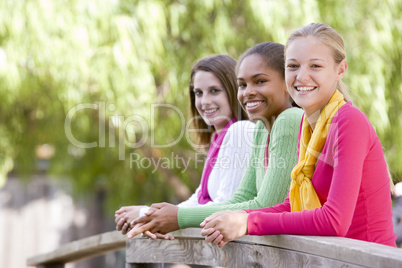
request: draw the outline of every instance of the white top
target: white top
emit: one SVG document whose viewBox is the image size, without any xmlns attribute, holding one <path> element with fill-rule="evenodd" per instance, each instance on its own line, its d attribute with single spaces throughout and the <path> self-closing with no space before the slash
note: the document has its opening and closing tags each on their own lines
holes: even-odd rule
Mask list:
<svg viewBox="0 0 402 268">
<path fill-rule="evenodd" d="M 210 174 L 208 181 L 208 192 L 212 201 L 211 201 L 204 205 L 222 202 L 230 199 L 235 192 L 247 167 L 252 147 L 253 138 L 253 134 L 255 126 L 253 122 L 246 120 L 236 122 L 229 127 L 219 150 L 216 162 Z M 198 193 L 201 188 L 201 183 L 189 199 L 177 205 L 180 207 L 190 207 L 201 206 L 198 202 Z M 143 207 L 140 212 L 140 217 L 146 215 L 144 214 L 148 209 L 148 207 Z"/>
</svg>

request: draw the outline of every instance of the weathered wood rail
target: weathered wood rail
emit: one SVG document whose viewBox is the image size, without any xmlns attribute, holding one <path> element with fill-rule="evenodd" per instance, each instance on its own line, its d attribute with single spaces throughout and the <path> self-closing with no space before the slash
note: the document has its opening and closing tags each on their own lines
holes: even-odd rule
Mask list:
<svg viewBox="0 0 402 268">
<path fill-rule="evenodd" d="M 35 266 L 43 268 L 61 268 L 66 263 L 100 255 L 126 247 L 126 268 L 137 267 L 136 263 L 179 263 L 231 267 L 375 267 L 388 268 L 402 267 L 402 249 L 351 239 L 336 237 L 302 236 L 288 235 L 262 236 L 247 236 L 227 244 L 222 250 L 205 243 L 204 239 L 200 234 L 201 228 L 191 228 L 171 233 L 177 238 L 173 241 L 167 240 L 150 240 L 139 236 L 127 241 L 125 237 L 116 231 L 105 233 L 68 243 L 51 252 L 32 257 L 27 260 L 28 266 Z"/>
</svg>

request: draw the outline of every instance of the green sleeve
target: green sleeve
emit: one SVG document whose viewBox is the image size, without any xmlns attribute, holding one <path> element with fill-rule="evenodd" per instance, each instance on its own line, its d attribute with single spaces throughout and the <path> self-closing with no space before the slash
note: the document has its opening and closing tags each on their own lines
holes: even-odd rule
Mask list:
<svg viewBox="0 0 402 268">
<path fill-rule="evenodd" d="M 257 196 L 254 200 L 250 202 L 249 208 L 260 208 L 269 207 L 283 202 L 287 196 L 291 181 L 291 173 L 297 162 L 298 134 L 303 113 L 301 109 L 293 108 L 285 111 L 277 119 L 272 130 L 270 145 L 270 155 L 268 167 L 264 179 L 263 183 Z"/>
<path fill-rule="evenodd" d="M 196 227 L 207 217 L 215 212 L 225 210 L 233 210 L 268 207 L 283 202 L 287 194 L 291 178 L 290 174 L 297 161 L 297 149 L 298 135 L 302 114 L 300 109 L 293 108 L 285 111 L 278 117 L 273 126 L 270 137 L 269 150 L 269 160 L 267 170 L 265 174 L 263 165 L 249 165 L 237 190 L 233 197 L 226 202 L 204 206 L 188 208 L 179 208 L 178 217 L 178 221 L 180 228 Z M 268 136 L 263 134 L 260 128 L 262 124 L 259 122 L 255 130 L 254 140 L 254 144 L 266 144 Z M 249 164 L 255 158 L 263 159 L 264 155 L 264 150 L 260 150 L 253 148 Z M 258 174 L 262 174 L 262 182 L 258 188 Z M 264 163 L 259 161 L 255 163 Z"/>
</svg>

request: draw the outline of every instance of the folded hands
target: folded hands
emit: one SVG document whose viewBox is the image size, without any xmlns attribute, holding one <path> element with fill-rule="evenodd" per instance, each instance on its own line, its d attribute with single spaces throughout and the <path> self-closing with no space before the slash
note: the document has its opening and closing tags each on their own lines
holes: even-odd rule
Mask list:
<svg viewBox="0 0 402 268">
<path fill-rule="evenodd" d="M 116 211 L 115 215 L 116 229 L 127 235 L 128 238 L 132 238 L 139 234 L 141 234 L 151 239 L 165 239 L 174 240 L 173 236 L 166 234 L 179 229 L 177 217 L 178 206 L 167 203 L 158 203 L 152 205 L 148 210 L 143 217 L 139 217 L 139 211 L 144 206 L 133 206 L 123 207 Z M 206 218 L 200 225 L 202 228 L 201 235 L 205 237 L 205 241 L 221 248 L 229 242 L 242 236 L 247 234 L 247 224 L 248 214 L 244 211 L 240 210 L 238 211 L 225 211 L 217 212 Z"/>
</svg>

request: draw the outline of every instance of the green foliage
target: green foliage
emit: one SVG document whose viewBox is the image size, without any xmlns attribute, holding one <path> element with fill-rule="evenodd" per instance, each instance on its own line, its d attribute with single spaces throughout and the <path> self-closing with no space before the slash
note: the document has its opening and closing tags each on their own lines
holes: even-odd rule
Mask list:
<svg viewBox="0 0 402 268">
<path fill-rule="evenodd" d="M 402 2 L 397 0 L 382 1 L 308 0 L 262 1 L 254 0 L 244 1 L 226 0 L 222 1 L 162 0 L 137 1 L 119 0 L 93 1 L 5 0 L 0 2 L 0 136 L 0 184 L 4 182 L 7 173 L 12 170 L 27 175 L 38 170 L 37 150 L 44 144 L 50 144 L 55 153 L 50 159 L 49 173 L 67 176 L 74 183 L 77 194 L 83 194 L 100 188 L 108 193 L 108 208 L 115 209 L 122 204 L 158 201 L 179 201 L 172 180 L 177 177 L 192 190 L 198 185 L 202 165 L 184 134 L 188 116 L 188 85 L 190 68 L 197 59 L 213 54 L 228 54 L 236 58 L 249 47 L 263 41 L 286 42 L 287 36 L 295 29 L 312 21 L 328 23 L 343 36 L 347 47 L 349 69 L 344 81 L 350 86 L 355 104 L 366 113 L 378 132 L 395 181 L 402 180 L 402 122 L 400 118 L 402 111 L 401 49 L 402 45 Z M 153 163 L 146 169 L 129 161 L 134 156 L 143 159 L 166 161 L 165 166 L 155 169 Z M 179 159 L 190 160 L 190 166 L 186 169 L 176 163 L 172 155 Z M 83 143 L 97 143 L 93 148 L 80 148 L 74 143 L 74 139 Z"/>
</svg>

